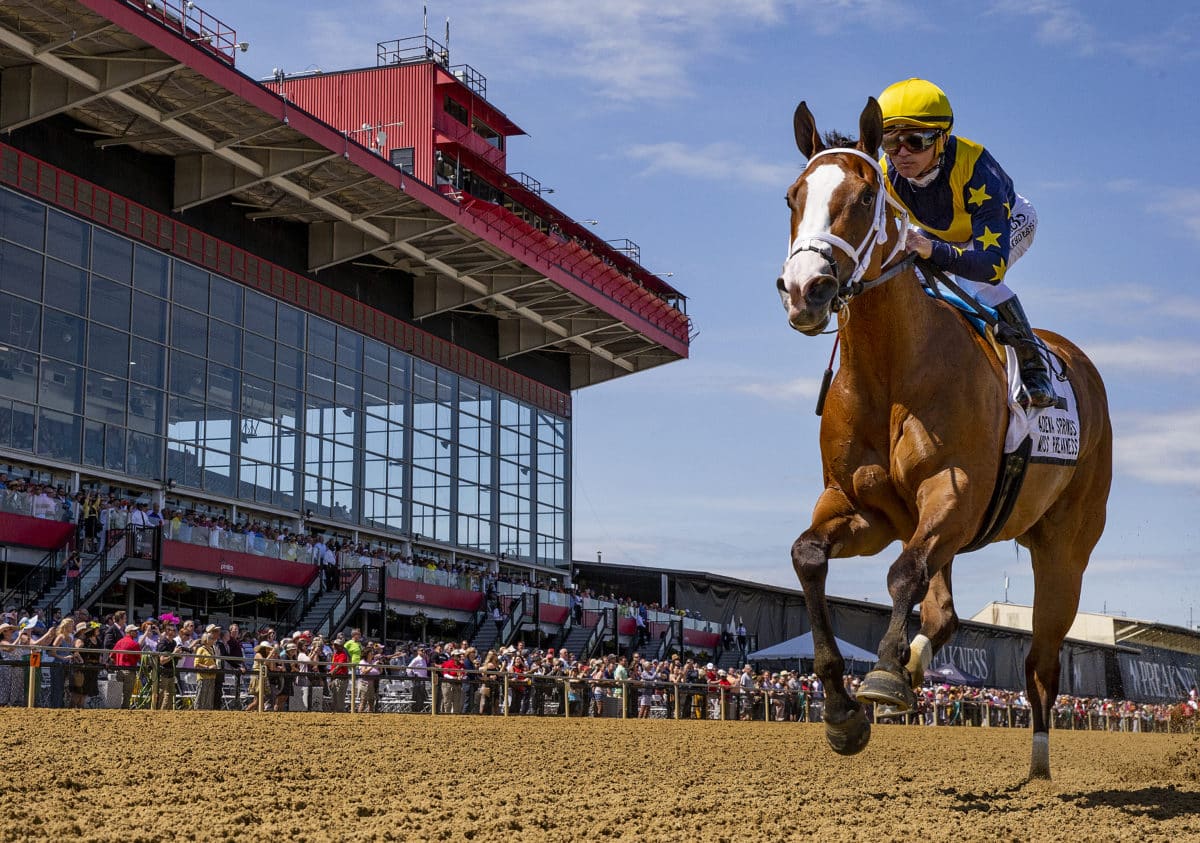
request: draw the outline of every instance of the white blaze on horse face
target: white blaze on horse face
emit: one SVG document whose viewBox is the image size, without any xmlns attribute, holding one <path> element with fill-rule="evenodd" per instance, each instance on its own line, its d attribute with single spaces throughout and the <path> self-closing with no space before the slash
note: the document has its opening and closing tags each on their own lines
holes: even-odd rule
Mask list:
<svg viewBox="0 0 1200 843">
<path fill-rule="evenodd" d="M 794 304 L 802 303 L 807 283 L 827 272 L 828 264 L 822 256 L 812 251 L 795 252 L 798 245 L 816 235 L 829 233 L 831 225 L 831 210 L 833 195 L 846 177 L 845 171 L 831 162 L 817 167 L 806 178 L 807 193 L 801 219 L 789 247 L 789 257 L 784 265 L 781 277 L 784 283 L 782 294 L 784 307 L 789 308 Z"/>
</svg>

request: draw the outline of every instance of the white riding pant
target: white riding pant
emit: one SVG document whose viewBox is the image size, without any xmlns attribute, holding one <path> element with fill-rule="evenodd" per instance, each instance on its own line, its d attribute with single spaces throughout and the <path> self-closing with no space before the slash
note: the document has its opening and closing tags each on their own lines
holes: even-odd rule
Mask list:
<svg viewBox="0 0 1200 843">
<path fill-rule="evenodd" d="M 1012 268 L 1033 243 L 1038 223 L 1037 212 L 1030 202 L 1018 193 L 1010 216 L 1010 247 L 1008 263 L 1008 270 Z M 975 281 L 955 276 L 956 283 L 972 295 L 981 303 L 993 308 L 1017 295 L 1004 282 L 993 284 Z M 965 250 L 974 248 L 975 240 L 953 244 Z"/>
</svg>

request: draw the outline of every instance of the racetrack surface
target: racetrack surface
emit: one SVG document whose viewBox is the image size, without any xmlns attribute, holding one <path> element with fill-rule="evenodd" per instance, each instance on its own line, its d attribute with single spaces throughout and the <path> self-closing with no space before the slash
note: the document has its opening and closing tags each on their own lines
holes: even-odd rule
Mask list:
<svg viewBox="0 0 1200 843">
<path fill-rule="evenodd" d="M 841 759 L 827 749 L 820 725 L 750 722 L 696 722 L 211 712 L 5 710 L 0 739 L 9 772 L 0 781 L 0 839 L 136 841 L 165 840 L 703 840 L 785 840 L 824 834 L 840 840 L 1200 840 L 1200 736 L 1057 732 L 1051 736 L 1052 783 L 1024 783 L 1031 734 L 1025 730 L 876 725 L 870 746 L 859 756 Z"/>
</svg>

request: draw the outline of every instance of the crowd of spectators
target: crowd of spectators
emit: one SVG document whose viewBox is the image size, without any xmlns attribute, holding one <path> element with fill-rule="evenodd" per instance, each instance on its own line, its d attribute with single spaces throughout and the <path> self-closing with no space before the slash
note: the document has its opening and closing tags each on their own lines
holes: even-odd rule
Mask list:
<svg viewBox="0 0 1200 843">
<path fill-rule="evenodd" d="M 605 655 L 584 660 L 562 648 L 530 649 L 522 643 L 481 654 L 467 642 L 403 642 L 391 647 L 366 639 L 358 628 L 327 641 L 304 630 L 279 636 L 270 625 L 244 631 L 236 623 L 225 627 L 167 614 L 138 622 L 128 621 L 123 611 L 95 620 L 83 612 L 43 622 L 36 614 L 10 611 L 0 621 L 0 705 L 26 705 L 31 653 L 40 654 L 42 677 L 37 704 L 55 708 L 92 706 L 337 712 L 428 711 L 433 707 L 444 714 L 525 715 L 795 721 L 820 721 L 826 691 L 818 677 L 788 670 L 757 670 L 749 664 L 731 672 L 678 654 L 659 660 L 632 655 Z M 904 715 L 874 712 L 879 719 L 930 725 L 1028 726 L 1028 704 L 1023 692 L 933 684 L 918 693 L 916 709 Z M 1054 709 L 1057 728 L 1191 731 L 1200 719 L 1200 701 L 1194 688 L 1188 698 L 1175 705 L 1138 704 L 1128 701 L 1061 696 Z M 859 679 L 847 675 L 844 687 L 854 695 Z"/>
</svg>

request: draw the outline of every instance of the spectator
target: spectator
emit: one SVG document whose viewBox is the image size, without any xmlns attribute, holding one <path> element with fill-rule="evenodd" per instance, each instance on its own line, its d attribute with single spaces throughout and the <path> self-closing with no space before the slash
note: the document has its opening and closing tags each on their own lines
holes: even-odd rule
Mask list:
<svg viewBox="0 0 1200 843">
<path fill-rule="evenodd" d="M 346 707 L 346 695 L 350 672 L 349 665 L 349 657 L 346 651 L 342 637 L 338 635 L 332 645 L 333 651 L 329 673 L 329 684 L 331 695 L 331 710 L 335 713 L 344 712 Z"/>
<path fill-rule="evenodd" d="M 178 654 L 183 652 L 176 639 L 177 631 L 175 624 L 169 621 L 163 621 L 160 637 L 156 649 L 158 664 L 158 693 L 156 698 L 152 700 L 152 708 L 170 710 L 175 709 L 176 690 L 177 686 L 176 675 Z"/>
<path fill-rule="evenodd" d="M 117 671 L 121 689 L 121 708 L 128 709 L 131 704 L 132 694 L 137 678 L 137 670 L 141 657 L 141 646 L 138 642 L 136 637 L 140 630 L 138 624 L 127 624 L 124 629 L 124 635 L 115 642 L 112 648 L 112 662 Z"/>
</svg>

